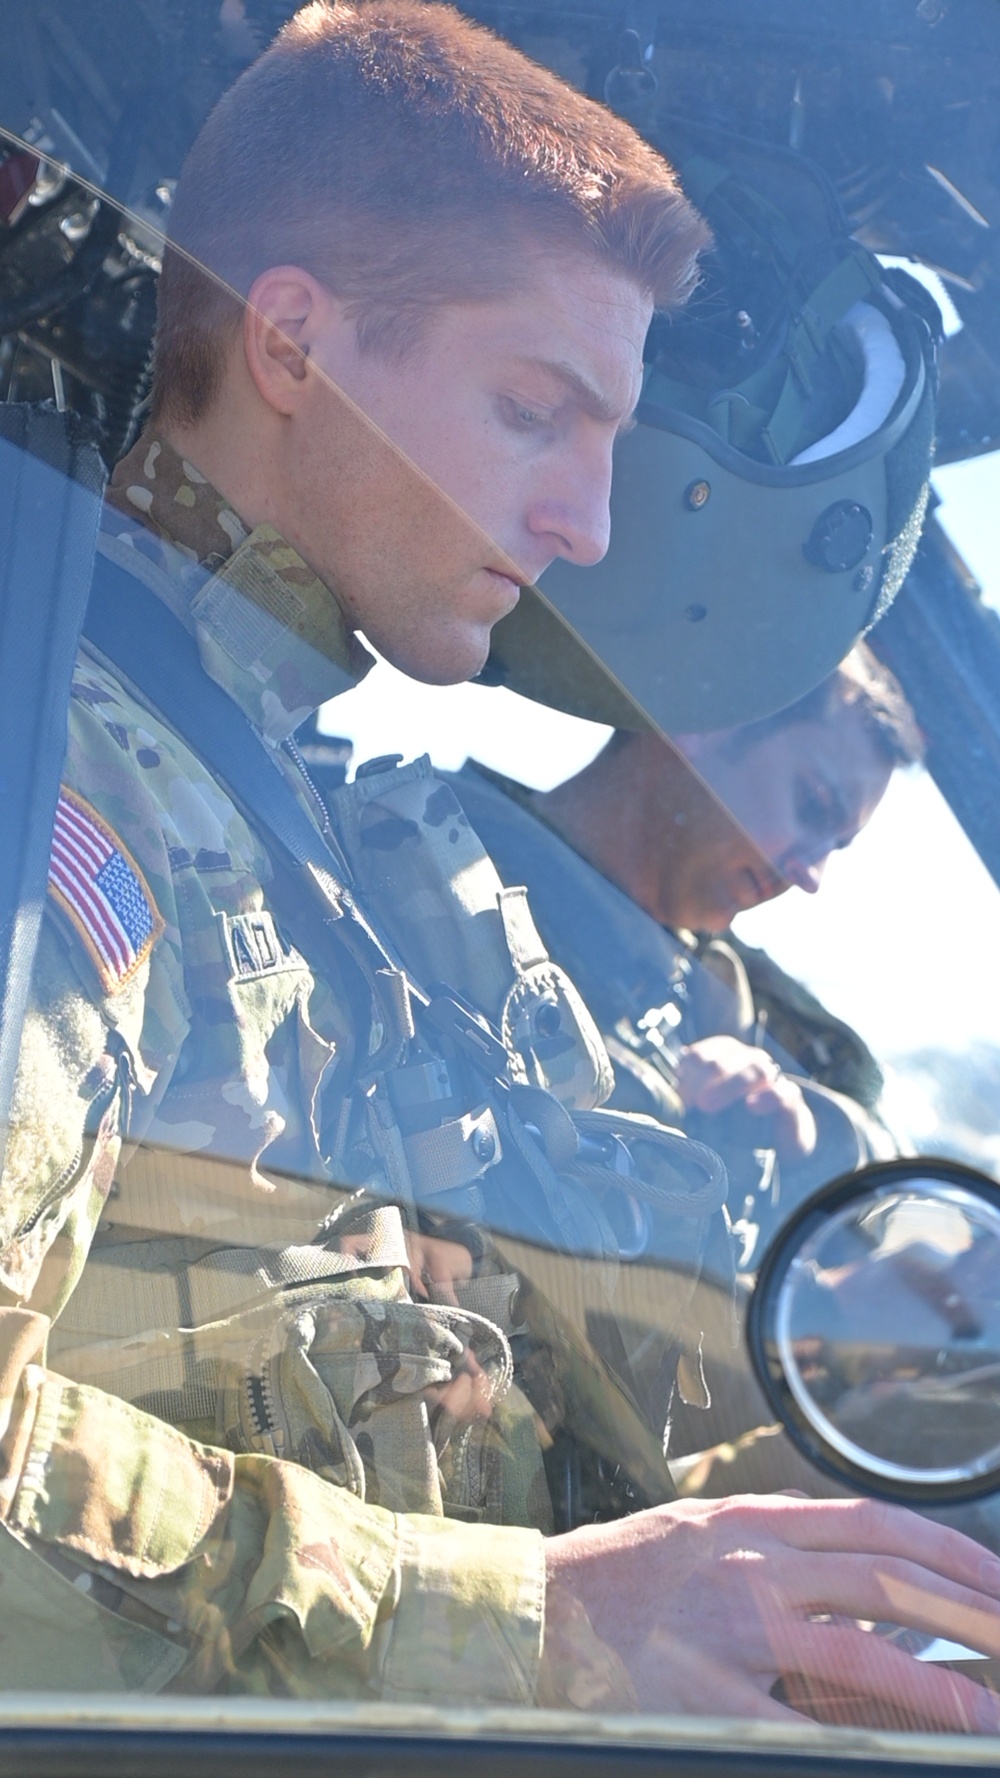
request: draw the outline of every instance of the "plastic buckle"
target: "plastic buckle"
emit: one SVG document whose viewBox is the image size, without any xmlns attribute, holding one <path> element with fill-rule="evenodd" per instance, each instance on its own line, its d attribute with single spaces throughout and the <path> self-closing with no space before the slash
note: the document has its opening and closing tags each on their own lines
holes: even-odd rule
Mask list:
<svg viewBox="0 0 1000 1778">
<path fill-rule="evenodd" d="M 436 1028 L 452 1038 L 471 1062 L 491 1080 L 507 1084 L 507 1051 L 482 1014 L 459 994 L 442 983 L 436 982 L 428 985 L 429 998 L 424 1008 L 425 1015 Z"/>
</svg>

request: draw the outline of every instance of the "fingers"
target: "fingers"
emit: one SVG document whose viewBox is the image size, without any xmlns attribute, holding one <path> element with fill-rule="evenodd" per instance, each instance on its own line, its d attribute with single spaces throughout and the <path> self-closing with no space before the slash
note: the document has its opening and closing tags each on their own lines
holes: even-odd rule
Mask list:
<svg viewBox="0 0 1000 1778">
<path fill-rule="evenodd" d="M 900 1727 L 933 1726 L 942 1731 L 997 1734 L 1000 1730 L 1000 1701 L 971 1679 L 914 1659 L 876 1635 L 835 1625 L 809 1624 L 792 1626 L 778 1615 L 774 1625 L 774 1658 L 778 1669 L 816 1683 L 820 1689 L 813 1697 L 839 1700 L 840 1721 L 859 1721 L 859 1702 L 874 1699 L 898 1713 Z"/>
<path fill-rule="evenodd" d="M 774 1140 L 781 1158 L 790 1161 L 803 1158 L 814 1151 L 818 1135 L 816 1121 L 799 1084 L 780 1073 L 773 1082 L 748 1094 L 745 1100 L 746 1110 L 755 1116 L 773 1118 Z"/>
<path fill-rule="evenodd" d="M 710 1114 L 720 1112 L 739 1102 L 749 1094 L 773 1084 L 779 1073 L 777 1066 L 765 1051 L 752 1048 L 733 1038 L 715 1037 L 690 1046 L 680 1056 L 677 1071 L 679 1090 L 687 1106 Z"/>
<path fill-rule="evenodd" d="M 450 1383 L 435 1391 L 435 1398 L 439 1405 L 439 1414 L 435 1422 L 435 1434 L 442 1439 L 450 1434 L 454 1428 L 491 1418 L 494 1404 L 493 1389 L 489 1378 L 470 1349 L 466 1351 L 462 1369 L 458 1371 Z"/>
<path fill-rule="evenodd" d="M 971 1537 L 909 1511 L 905 1506 L 890 1506 L 879 1500 L 779 1500 L 770 1498 L 764 1510 L 781 1516 L 768 1527 L 798 1549 L 845 1550 L 858 1554 L 900 1556 L 962 1585 L 1000 1599 L 1000 1562 Z"/>
<path fill-rule="evenodd" d="M 797 1708 L 787 1706 L 765 1691 L 749 1686 L 738 1686 L 734 1683 L 727 1691 L 725 1696 L 704 1706 L 704 1713 L 724 1717 L 730 1716 L 750 1720 L 770 1721 L 802 1725 L 802 1712 Z"/>
<path fill-rule="evenodd" d="M 406 1237 L 410 1271 L 411 1293 L 420 1300 L 430 1300 L 455 1307 L 460 1307 L 455 1282 L 468 1280 L 472 1272 L 472 1260 L 468 1249 L 461 1244 L 426 1234 L 408 1231 Z"/>
<path fill-rule="evenodd" d="M 782 1115 L 796 1119 L 805 1107 L 804 1095 L 796 1082 L 777 1072 L 766 1084 L 751 1091 L 746 1097 L 747 1109 L 759 1115 Z"/>
<path fill-rule="evenodd" d="M 804 1610 L 840 1613 L 850 1618 L 899 1623 L 959 1642 L 986 1654 L 1000 1656 L 1000 1605 L 979 1591 L 956 1584 L 921 1567 L 918 1563 L 899 1558 L 861 1555 L 813 1555 L 797 1552 L 784 1572 L 781 1591 L 786 1601 Z"/>
<path fill-rule="evenodd" d="M 690 1709 L 699 1715 L 727 1717 L 801 1725 L 802 1715 L 800 1708 L 791 1707 L 772 1695 L 763 1682 L 758 1684 L 734 1675 L 718 1686 L 706 1685 L 693 1675 Z"/>
<path fill-rule="evenodd" d="M 842 1551 L 857 1555 L 898 1556 L 992 1599 L 1000 1599 L 1000 1561 L 970 1537 L 908 1511 L 904 1506 L 890 1506 L 879 1500 L 790 1500 L 773 1495 L 758 1500 L 752 1495 L 744 1501 L 734 1501 L 730 1510 L 762 1514 L 755 1522 L 796 1549 Z"/>
<path fill-rule="evenodd" d="M 748 1661 L 745 1651 L 736 1647 L 721 1648 L 712 1638 L 660 1626 L 653 1629 L 629 1664 L 639 1709 L 660 1713 L 682 1713 L 784 1722 L 800 1721 L 796 1712 L 770 1695 L 769 1688 L 777 1681 L 778 1668 L 766 1669 L 767 1651 L 762 1644 L 759 1661 Z"/>
<path fill-rule="evenodd" d="M 459 1301 L 453 1280 L 446 1275 L 437 1276 L 432 1273 L 425 1275 L 427 1283 L 427 1292 L 431 1299 L 436 1303 L 456 1308 L 460 1307 Z"/>
<path fill-rule="evenodd" d="M 915 1711 L 886 1698 L 873 1695 L 870 1690 L 860 1690 L 830 1684 L 803 1674 L 787 1674 L 780 1681 L 775 1694 L 797 1711 L 810 1718 L 829 1725 L 879 1729 L 897 1733 L 936 1732 L 941 1725 L 928 1711 Z"/>
<path fill-rule="evenodd" d="M 722 1658 L 694 1640 L 661 1630 L 649 1637 L 633 1675 L 640 1709 L 651 1710 L 695 1709 L 702 1714 L 771 1721 L 796 1721 L 803 1713 L 830 1722 L 900 1729 L 993 1734 L 1000 1732 L 1000 1701 L 969 1679 L 915 1660 L 877 1636 L 853 1626 L 805 1623 L 774 1596 L 760 1611 L 761 1640 L 755 1653 L 745 1643 Z M 774 1697 L 769 1689 L 780 1674 L 782 1696 Z"/>
<path fill-rule="evenodd" d="M 773 1117 L 777 1125 L 776 1144 L 788 1160 L 799 1159 L 813 1152 L 817 1137 L 816 1122 L 797 1083 L 782 1074 L 775 1060 L 765 1051 L 723 1034 L 694 1042 L 681 1053 L 677 1068 L 678 1089 L 686 1106 L 712 1116 L 720 1114 L 742 1102 L 756 1117 Z"/>
<path fill-rule="evenodd" d="M 932 1629 L 935 1633 L 984 1653 L 996 1656 L 1000 1651 L 1000 1608 L 981 1594 L 950 1586 L 936 1577 L 932 1587 L 928 1588 L 924 1572 L 918 1569 L 916 1577 L 906 1572 L 913 1566 L 905 1563 L 898 1568 L 894 1565 L 881 1579 L 892 1620 Z M 942 1598 L 941 1588 L 948 1588 Z"/>
</svg>

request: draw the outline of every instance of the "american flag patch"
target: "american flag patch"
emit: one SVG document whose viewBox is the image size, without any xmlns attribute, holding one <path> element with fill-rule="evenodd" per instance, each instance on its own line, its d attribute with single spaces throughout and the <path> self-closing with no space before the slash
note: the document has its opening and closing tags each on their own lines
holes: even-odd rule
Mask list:
<svg viewBox="0 0 1000 1778">
<path fill-rule="evenodd" d="M 148 956 L 164 927 L 144 875 L 112 829 L 83 798 L 63 785 L 57 805 L 48 878 L 50 892 L 84 944 L 106 992 L 113 992 L 128 982 Z"/>
</svg>

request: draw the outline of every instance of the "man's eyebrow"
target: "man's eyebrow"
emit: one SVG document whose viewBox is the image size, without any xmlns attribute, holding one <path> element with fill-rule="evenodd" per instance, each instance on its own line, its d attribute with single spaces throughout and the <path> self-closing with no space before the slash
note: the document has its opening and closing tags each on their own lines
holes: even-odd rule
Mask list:
<svg viewBox="0 0 1000 1778">
<path fill-rule="evenodd" d="M 619 409 L 569 363 L 539 359 L 525 361 L 555 378 L 570 391 L 580 406 L 591 418 L 604 423 L 613 423 L 619 415 Z M 636 423 L 633 410 L 618 422 L 618 434 L 630 431 Z"/>
</svg>

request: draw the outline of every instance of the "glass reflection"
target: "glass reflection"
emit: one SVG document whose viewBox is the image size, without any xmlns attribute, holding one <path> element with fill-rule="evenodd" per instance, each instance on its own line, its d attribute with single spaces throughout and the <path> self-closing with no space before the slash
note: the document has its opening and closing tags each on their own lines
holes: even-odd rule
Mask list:
<svg viewBox="0 0 1000 1778">
<path fill-rule="evenodd" d="M 1000 1249 L 1000 1212 L 964 1189 L 917 1177 L 907 1191 L 879 1192 L 824 1218 L 797 1255 L 780 1287 L 773 1335 L 784 1375 L 805 1420 L 841 1457 L 891 1481 L 947 1483 L 987 1474 L 1000 1463 L 1000 1305 L 994 1288 Z"/>
<path fill-rule="evenodd" d="M 751 1270 L 771 1223 L 819 1176 L 857 1165 L 878 1122 L 814 1090 L 767 1033 L 726 935 L 731 916 L 793 883 L 805 889 L 873 813 L 896 758 L 820 698 L 845 649 L 896 592 L 917 541 L 933 420 L 935 312 L 875 258 L 878 201 L 834 192 L 797 153 L 830 104 L 797 74 L 766 120 L 791 153 L 724 133 L 761 117 L 756 56 L 730 58 L 754 99 L 713 98 L 711 135 L 680 124 L 700 100 L 712 54 L 676 40 L 657 60 L 639 36 L 589 83 L 680 167 L 684 189 L 711 216 L 715 257 L 673 331 L 645 325 L 688 293 L 705 234 L 660 169 L 659 196 L 683 223 L 674 253 L 630 258 L 651 238 L 627 216 L 625 166 L 657 165 L 616 117 L 601 112 L 596 163 L 557 227 L 556 192 L 540 191 L 533 221 L 510 190 L 580 165 L 595 121 L 590 101 L 525 63 L 498 108 L 504 175 L 452 201 L 475 162 L 488 67 L 466 93 L 463 130 L 288 105 L 272 57 L 217 112 L 179 185 L 172 178 L 216 91 L 258 48 L 265 1 L 225 0 L 183 103 L 147 104 L 179 137 L 146 140 L 133 105 L 106 161 L 110 188 L 147 204 L 126 218 L 82 202 L 72 180 L 41 157 L 108 134 L 75 106 L 73 50 L 21 161 L 0 165 L 16 302 L 0 331 L 5 396 L 87 414 L 116 463 L 98 545 L 97 590 L 119 587 L 103 630 L 88 622 L 71 717 L 59 844 L 113 845 L 112 907 L 134 947 L 121 958 L 59 877 L 47 904 L 5 1200 L 12 1301 L 32 1310 L 31 1339 L 1 1354 L 18 1393 L 9 1477 L 20 1557 L 50 1641 L 23 1679 L 14 1637 L 0 1647 L 0 1682 L 688 1709 L 775 1718 L 778 1680 L 801 1669 L 857 1720 L 859 1664 L 888 1709 L 912 1703 L 913 1673 L 838 1656 L 830 1616 L 872 1622 L 871 1577 L 825 1503 L 675 1501 L 667 1462 L 679 1404 L 705 1420 L 713 1370 L 707 1288 L 733 1348 L 730 1213 Z M 430 684 L 488 674 L 619 730 L 583 784 L 555 771 L 550 796 L 466 770 L 450 782 L 361 746 L 323 798 L 295 737 L 369 662 L 358 631 L 398 668 Z M 978 1260 L 951 1303 L 951 1274 L 983 1243 L 908 1225 L 876 1232 L 885 1263 L 946 1344 L 995 1341 L 977 1315 Z M 907 1623 L 940 1628 L 947 1579 L 981 1575 L 976 1551 L 894 1520 L 923 1586 Z M 419 19 L 469 38 L 462 79 L 488 51 L 457 14 L 392 8 L 365 66 L 383 76 L 407 30 L 422 74 L 431 56 Z M 305 830 L 289 858 L 236 766 L 261 743 Z M 923 1678 L 919 1707 L 939 1727 L 997 1727 L 971 1689 Z M 211 687 L 248 725 L 222 757 L 189 721 Z M 524 582 L 561 558 L 570 616 L 620 684 Z M 154 384 L 148 352 L 158 225 L 174 197 Z M 311 13 L 285 34 L 282 55 L 351 28 L 352 7 Z M 616 449 L 612 553 L 587 590 L 570 578 L 596 564 L 606 545 L 613 446 L 642 388 L 642 422 Z M 542 92 L 542 132 L 513 183 L 507 154 Z M 871 1250 L 825 1265 L 849 1297 Z M 517 887 L 534 874 L 533 843 L 556 861 L 528 885 L 550 957 Z M 747 1550 L 788 1584 L 761 1599 Z M 933 167 L 942 215 L 960 185 Z M 149 1476 L 170 1508 L 156 1539 Z M 677 750 L 635 723 L 681 730 Z"/>
</svg>

